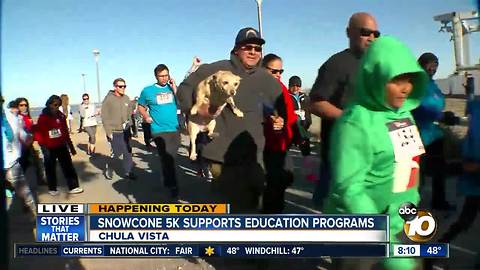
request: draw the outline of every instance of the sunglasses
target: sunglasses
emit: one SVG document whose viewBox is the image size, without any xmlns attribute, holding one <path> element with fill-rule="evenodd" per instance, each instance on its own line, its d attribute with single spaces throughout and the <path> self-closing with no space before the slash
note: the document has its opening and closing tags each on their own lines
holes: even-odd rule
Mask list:
<svg viewBox="0 0 480 270">
<path fill-rule="evenodd" d="M 54 107 L 59 107 L 62 105 L 58 103 L 52 103 L 51 105 L 56 106 Z"/>
<path fill-rule="evenodd" d="M 128 86 L 126 85 L 118 85 L 116 87 L 121 88 L 125 88 Z"/>
<path fill-rule="evenodd" d="M 251 51 L 252 49 L 256 52 L 262 52 L 262 48 L 261 46 L 245 45 L 240 48 L 240 49 L 244 51 Z"/>
<path fill-rule="evenodd" d="M 27 104 L 24 103 L 22 104 L 17 105 L 20 107 L 27 107 Z"/>
<path fill-rule="evenodd" d="M 284 71 L 284 69 L 275 69 L 267 67 L 268 71 L 269 69 L 271 73 L 274 74 L 282 74 Z"/>
<path fill-rule="evenodd" d="M 89 100 L 89 98 L 83 98 L 83 100 Z"/>
<path fill-rule="evenodd" d="M 368 37 L 372 35 L 373 34 L 375 38 L 376 38 L 380 37 L 381 33 L 377 30 L 372 30 L 365 28 L 360 28 L 359 31 L 360 31 L 360 35 L 364 37 Z"/>
</svg>

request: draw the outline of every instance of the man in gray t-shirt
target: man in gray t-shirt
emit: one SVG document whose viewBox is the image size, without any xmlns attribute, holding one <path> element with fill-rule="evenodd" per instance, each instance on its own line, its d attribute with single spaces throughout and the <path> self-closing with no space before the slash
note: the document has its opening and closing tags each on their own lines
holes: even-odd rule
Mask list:
<svg viewBox="0 0 480 270">
<path fill-rule="evenodd" d="M 353 14 L 350 18 L 346 32 L 349 39 L 349 48 L 337 53 L 328 59 L 320 68 L 316 79 L 310 93 L 311 107 L 310 106 L 311 113 L 321 117 L 321 139 L 322 143 L 321 156 L 322 160 L 321 175 L 319 183 L 316 188 L 313 199 L 317 206 L 321 207 L 323 199 L 327 195 L 330 176 L 328 158 L 330 132 L 336 119 L 340 117 L 347 103 L 353 94 L 356 73 L 361 57 L 372 41 L 376 38 L 380 36 L 375 18 L 370 14 L 361 12 Z"/>
</svg>

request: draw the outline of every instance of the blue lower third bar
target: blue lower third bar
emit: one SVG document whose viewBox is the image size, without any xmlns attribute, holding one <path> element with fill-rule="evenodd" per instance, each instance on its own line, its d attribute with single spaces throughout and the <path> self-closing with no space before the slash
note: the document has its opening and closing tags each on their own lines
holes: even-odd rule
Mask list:
<svg viewBox="0 0 480 270">
<path fill-rule="evenodd" d="M 423 257 L 439 257 L 448 258 L 449 256 L 449 244 L 442 243 L 439 243 L 435 244 L 421 244 L 420 247 L 420 256 Z"/>
<path fill-rule="evenodd" d="M 334 257 L 386 257 L 388 251 L 387 244 L 374 243 L 364 244 L 347 244 L 343 243 L 319 244 L 221 244 L 217 243 L 207 244 L 101 244 L 49 244 L 38 243 L 34 244 L 15 244 L 15 257 L 40 256 L 81 257 L 230 257 L 259 258 L 302 257 L 306 258 L 311 257 L 329 256 Z"/>
</svg>

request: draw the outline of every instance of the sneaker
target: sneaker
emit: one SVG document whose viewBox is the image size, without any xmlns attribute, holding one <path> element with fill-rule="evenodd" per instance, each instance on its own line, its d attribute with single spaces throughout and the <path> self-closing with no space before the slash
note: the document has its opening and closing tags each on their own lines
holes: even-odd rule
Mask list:
<svg viewBox="0 0 480 270">
<path fill-rule="evenodd" d="M 126 174 L 125 177 L 126 178 L 130 179 L 131 180 L 136 180 L 137 178 L 137 176 L 132 172 L 130 172 Z"/>
<path fill-rule="evenodd" d="M 76 188 L 75 188 L 69 191 L 70 194 L 75 194 L 82 193 L 84 190 L 82 188 L 78 187 Z"/>
<path fill-rule="evenodd" d="M 107 162 L 105 170 L 104 175 L 106 179 L 111 180 L 113 179 L 113 169 Z"/>
<path fill-rule="evenodd" d="M 59 193 L 59 191 L 55 190 L 49 190 L 48 193 L 52 196 L 57 196 Z"/>
<path fill-rule="evenodd" d="M 210 170 L 209 169 L 205 170 L 207 171 L 206 176 L 208 182 L 211 182 L 213 179 L 214 178 Z"/>
</svg>

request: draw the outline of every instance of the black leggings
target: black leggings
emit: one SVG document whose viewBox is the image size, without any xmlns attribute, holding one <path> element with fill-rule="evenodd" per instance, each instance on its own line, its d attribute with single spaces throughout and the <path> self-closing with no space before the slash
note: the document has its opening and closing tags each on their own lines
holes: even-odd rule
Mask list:
<svg viewBox="0 0 480 270">
<path fill-rule="evenodd" d="M 265 150 L 263 156 L 266 174 L 266 181 L 267 183 L 264 191 L 263 200 L 263 213 L 268 214 L 282 213 L 284 206 L 285 189 L 290 185 L 293 180 L 293 176 L 292 173 L 285 170 L 285 161 L 287 152 L 283 151 L 278 152 Z"/>
<path fill-rule="evenodd" d="M 151 131 L 151 125 L 149 123 L 143 122 L 141 123 L 144 136 L 144 141 L 145 145 L 149 146 L 152 138 Z"/>
<path fill-rule="evenodd" d="M 426 147 L 426 152 L 421 158 L 421 170 L 422 176 L 428 175 L 432 177 L 432 205 L 433 207 L 441 205 L 446 203 L 445 185 L 446 177 L 446 164 L 444 156 L 444 139 L 438 139 Z"/>
<path fill-rule="evenodd" d="M 49 190 L 53 191 L 57 190 L 57 185 L 56 164 L 58 160 L 63 173 L 66 179 L 69 190 L 79 187 L 78 177 L 75 169 L 73 165 L 68 146 L 64 145 L 56 148 L 48 148 L 42 147 L 44 158 L 45 171 L 46 173 Z"/>
<path fill-rule="evenodd" d="M 450 242 L 457 237 L 460 233 L 469 229 L 475 220 L 477 214 L 480 209 L 480 196 L 466 196 L 461 213 L 457 220 L 453 223 L 445 234 L 441 237 L 440 242 L 446 242 L 446 243 Z"/>
<path fill-rule="evenodd" d="M 167 132 L 165 133 L 156 134 L 154 139 L 157 149 L 158 153 L 160 157 L 162 165 L 162 170 L 164 182 L 164 186 L 171 188 L 177 187 L 177 183 L 176 166 L 175 162 L 178 148 L 180 143 L 180 136 L 178 132 Z"/>
</svg>

